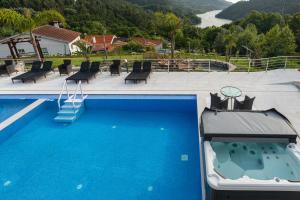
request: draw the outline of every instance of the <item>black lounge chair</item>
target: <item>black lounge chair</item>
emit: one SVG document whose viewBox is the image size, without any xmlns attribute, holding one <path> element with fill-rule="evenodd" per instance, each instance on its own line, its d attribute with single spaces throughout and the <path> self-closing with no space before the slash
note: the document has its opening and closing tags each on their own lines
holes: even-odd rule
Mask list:
<svg viewBox="0 0 300 200">
<path fill-rule="evenodd" d="M 255 98 L 256 97 L 250 98 L 250 97 L 246 95 L 244 101 L 239 101 L 236 99 L 235 98 L 234 105 L 234 109 L 237 110 L 252 110 L 253 105 Z"/>
<path fill-rule="evenodd" d="M 3 62 L 6 62 L 2 65 L 0 65 L 0 75 L 7 74 L 9 77 L 12 73 L 17 72 L 18 72 L 15 68 L 14 61 L 12 60 L 6 60 Z"/>
<path fill-rule="evenodd" d="M 34 73 L 32 73 L 27 76 L 23 78 L 23 82 L 30 81 L 34 81 L 32 82 L 36 83 L 36 80 L 44 76 L 46 78 L 47 73 L 52 72 L 50 71 L 54 72 L 53 67 L 52 69 L 53 61 L 45 61 L 43 64 L 42 68 L 38 71 Z"/>
<path fill-rule="evenodd" d="M 100 62 L 92 62 L 90 70 L 90 74 L 95 77 L 96 77 L 97 73 L 100 72 Z"/>
<path fill-rule="evenodd" d="M 110 66 L 110 71 L 111 75 L 120 75 L 121 71 L 121 60 L 113 60 L 113 64 L 111 65 Z"/>
<path fill-rule="evenodd" d="M 139 79 L 142 73 L 142 63 L 140 62 L 134 62 L 133 65 L 133 69 L 131 73 L 125 78 L 125 85 L 127 81 L 132 81 L 136 83 Z"/>
<path fill-rule="evenodd" d="M 64 62 L 64 63 L 58 66 L 59 72 L 61 77 L 62 73 L 63 74 L 69 75 L 72 71 L 72 66 L 71 61 L 70 59 L 66 59 L 62 61 Z"/>
<path fill-rule="evenodd" d="M 152 66 L 151 62 L 147 61 L 143 63 L 143 67 L 141 70 L 141 62 L 135 62 L 133 65 L 133 70 L 125 79 L 125 85 L 127 81 L 134 81 L 132 82 L 137 83 L 139 81 L 145 81 L 146 84 L 147 82 L 147 80 L 150 76 L 151 71 L 152 73 Z"/>
<path fill-rule="evenodd" d="M 143 67 L 142 72 L 146 74 L 147 76 L 147 73 L 149 77 L 152 72 L 152 65 L 151 61 L 146 61 L 144 62 L 143 63 Z"/>
<path fill-rule="evenodd" d="M 86 81 L 88 83 L 91 78 L 96 76 L 96 75 L 100 70 L 100 62 L 93 62 L 91 66 L 91 63 L 87 61 L 88 62 L 82 62 L 80 69 L 80 71 L 71 76 L 66 79 L 68 81 L 75 81 L 77 84 L 80 81 Z"/>
<path fill-rule="evenodd" d="M 24 82 L 24 78 L 25 78 L 35 73 L 36 73 L 40 72 L 42 64 L 42 62 L 40 61 L 34 61 L 32 64 L 31 70 L 22 74 L 12 78 L 12 80 L 13 84 L 15 80 L 19 80 L 23 82 Z"/>
</svg>

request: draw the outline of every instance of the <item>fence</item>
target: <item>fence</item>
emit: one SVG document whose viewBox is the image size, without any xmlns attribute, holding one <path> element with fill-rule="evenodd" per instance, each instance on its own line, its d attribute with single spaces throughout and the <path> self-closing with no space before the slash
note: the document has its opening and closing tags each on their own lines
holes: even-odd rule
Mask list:
<svg viewBox="0 0 300 200">
<path fill-rule="evenodd" d="M 229 72 L 244 72 L 267 71 L 277 69 L 296 68 L 300 68 L 300 56 L 282 56 L 278 57 L 266 58 L 259 59 L 237 58 L 231 58 L 229 62 L 219 60 L 209 59 L 144 59 L 152 62 L 153 71 L 160 72 L 171 72 L 175 71 L 180 72 L 214 72 L 218 71 Z M 68 59 L 72 60 L 72 64 L 79 67 L 81 62 L 85 59 L 81 57 L 75 57 L 71 58 L 47 58 L 47 60 L 53 60 L 55 68 L 60 64 L 62 64 L 64 59 Z M 138 61 L 143 62 L 143 59 L 122 59 L 122 71 L 130 71 L 134 62 Z M 100 61 L 102 66 L 103 70 L 108 70 L 108 66 L 112 63 L 112 60 L 105 60 L 102 58 L 92 57 L 90 61 Z M 28 59 L 22 59 L 17 61 L 18 64 L 25 66 L 28 70 L 34 59 Z"/>
<path fill-rule="evenodd" d="M 235 72 L 236 71 L 245 71 L 249 72 L 262 71 L 267 71 L 277 69 L 298 68 L 300 68 L 300 56 L 280 56 L 278 57 L 274 57 L 258 59 L 238 58 L 234 58 L 230 59 L 230 63 L 231 63 L 236 66 Z"/>
</svg>

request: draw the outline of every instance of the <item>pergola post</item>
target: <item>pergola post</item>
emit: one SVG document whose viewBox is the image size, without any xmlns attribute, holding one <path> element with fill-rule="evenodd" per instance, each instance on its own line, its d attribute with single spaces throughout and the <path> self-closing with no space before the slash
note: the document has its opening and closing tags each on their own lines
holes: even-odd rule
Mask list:
<svg viewBox="0 0 300 200">
<path fill-rule="evenodd" d="M 7 42 L 12 58 L 13 57 L 14 60 L 16 60 L 16 56 L 14 50 L 10 41 Z"/>
<path fill-rule="evenodd" d="M 37 47 L 39 55 L 39 56 L 43 62 L 44 59 L 44 56 L 40 45 L 39 41 L 35 35 L 35 40 Z"/>
<path fill-rule="evenodd" d="M 11 44 L 13 48 L 17 58 L 20 58 L 20 55 L 16 47 L 16 43 L 11 39 Z"/>
</svg>

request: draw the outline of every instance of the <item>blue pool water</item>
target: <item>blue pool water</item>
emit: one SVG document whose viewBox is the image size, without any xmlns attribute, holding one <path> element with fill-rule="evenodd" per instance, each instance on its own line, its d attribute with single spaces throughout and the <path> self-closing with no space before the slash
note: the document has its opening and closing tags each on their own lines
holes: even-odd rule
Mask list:
<svg viewBox="0 0 300 200">
<path fill-rule="evenodd" d="M 108 200 L 143 199 L 201 200 L 201 187 L 197 117 L 196 110 L 196 101 L 194 97 L 182 99 L 150 99 L 146 100 L 132 99 L 115 99 L 87 100 L 86 105 L 87 109 L 78 120 L 71 124 L 61 124 L 54 122 L 53 118 L 56 116 L 57 106 L 55 102 L 46 102 L 43 108 L 33 112 L 29 120 L 12 125 L 17 127 L 13 127 L 5 131 L 10 137 L 0 140 L 0 199 L 11 200 L 80 200 L 90 200 L 101 199 Z"/>
<path fill-rule="evenodd" d="M 0 123 L 2 122 L 19 111 L 24 108 L 28 105 L 33 102 L 33 100 L 23 99 L 0 99 Z"/>
</svg>

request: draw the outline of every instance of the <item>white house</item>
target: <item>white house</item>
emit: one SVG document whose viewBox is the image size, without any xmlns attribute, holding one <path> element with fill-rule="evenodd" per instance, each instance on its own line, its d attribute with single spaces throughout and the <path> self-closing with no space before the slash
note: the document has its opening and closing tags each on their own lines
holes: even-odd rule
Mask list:
<svg viewBox="0 0 300 200">
<path fill-rule="evenodd" d="M 49 25 L 45 25 L 37 28 L 33 30 L 34 35 L 39 37 L 40 43 L 41 48 L 44 55 L 70 55 L 74 53 L 80 49 L 74 44 L 80 40 L 80 33 L 66 29 L 53 26 Z M 29 37 L 29 33 L 24 33 L 17 35 L 11 37 L 0 40 L 0 58 L 6 58 L 11 56 L 10 50 L 7 44 L 2 44 L 9 40 L 14 39 Z M 22 43 L 17 43 L 16 48 L 18 52 L 21 56 L 32 55 L 34 54 L 34 50 L 32 44 L 27 42 Z"/>
</svg>

